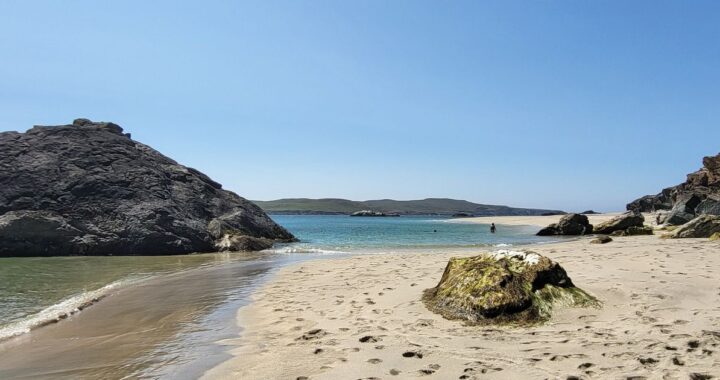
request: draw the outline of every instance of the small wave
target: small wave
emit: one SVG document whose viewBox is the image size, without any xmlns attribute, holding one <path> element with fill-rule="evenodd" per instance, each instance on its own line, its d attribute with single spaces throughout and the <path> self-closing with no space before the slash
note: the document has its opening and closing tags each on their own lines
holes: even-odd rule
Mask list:
<svg viewBox="0 0 720 380">
<path fill-rule="evenodd" d="M 501 243 L 497 244 L 495 244 L 494 247 L 509 247 L 513 246 L 513 244 Z"/>
<path fill-rule="evenodd" d="M 13 337 L 27 333 L 34 329 L 51 324 L 56 323 L 69 317 L 98 302 L 109 294 L 113 290 L 130 283 L 139 281 L 140 279 L 134 280 L 122 280 L 114 282 L 95 290 L 81 293 L 70 297 L 56 304 L 52 305 L 37 313 L 29 316 L 24 319 L 0 327 L 0 341 L 6 340 Z"/>
<path fill-rule="evenodd" d="M 336 254 L 346 254 L 350 252 L 335 250 L 306 247 L 286 246 L 268 250 L 270 252 L 283 254 L 298 253 L 302 253 L 325 254 L 329 255 Z"/>
</svg>

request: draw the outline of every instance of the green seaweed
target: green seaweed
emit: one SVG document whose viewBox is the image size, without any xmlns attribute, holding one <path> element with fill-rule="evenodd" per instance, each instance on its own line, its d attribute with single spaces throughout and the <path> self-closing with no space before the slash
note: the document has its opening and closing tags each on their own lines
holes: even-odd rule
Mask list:
<svg viewBox="0 0 720 380">
<path fill-rule="evenodd" d="M 463 320 L 469 324 L 519 324 L 524 325 L 544 322 L 549 319 L 554 307 L 599 307 L 600 303 L 595 297 L 574 286 L 562 267 L 545 257 L 537 256 L 538 262 L 530 262 L 518 257 L 498 257 L 488 254 L 472 257 L 450 259 L 438 285 L 424 292 L 423 300 L 429 309 L 440 314 L 446 318 Z"/>
</svg>

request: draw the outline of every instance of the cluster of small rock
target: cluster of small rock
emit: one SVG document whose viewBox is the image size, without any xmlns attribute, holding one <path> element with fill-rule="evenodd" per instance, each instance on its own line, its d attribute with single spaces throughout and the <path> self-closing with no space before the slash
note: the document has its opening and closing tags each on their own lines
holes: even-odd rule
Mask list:
<svg viewBox="0 0 720 380">
<path fill-rule="evenodd" d="M 641 213 L 630 211 L 598 225 L 593 227 L 586 215 L 580 214 L 568 214 L 562 217 L 558 223 L 551 224 L 538 232 L 537 236 L 566 235 L 578 235 L 597 234 L 617 236 L 644 235 L 648 235 L 653 234 L 653 229 L 644 225 L 644 217 Z"/>
</svg>

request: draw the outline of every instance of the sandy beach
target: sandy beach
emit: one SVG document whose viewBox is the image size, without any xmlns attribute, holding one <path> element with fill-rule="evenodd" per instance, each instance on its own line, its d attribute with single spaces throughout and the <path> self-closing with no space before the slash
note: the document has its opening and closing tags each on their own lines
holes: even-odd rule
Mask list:
<svg viewBox="0 0 720 380">
<path fill-rule="evenodd" d="M 307 262 L 283 269 L 254 296 L 254 302 L 238 311 L 238 323 L 245 330 L 239 338 L 221 342 L 229 346 L 233 358 L 205 374 L 206 379 L 387 379 L 394 378 L 477 379 L 562 379 L 585 378 L 612 379 L 688 379 L 693 374 L 720 374 L 720 243 L 701 239 L 665 240 L 655 236 L 615 237 L 613 242 L 602 245 L 589 244 L 590 237 L 559 243 L 513 248 L 535 251 L 556 260 L 565 268 L 575 284 L 603 301 L 602 308 L 557 309 L 549 322 L 531 328 L 466 326 L 460 322 L 447 320 L 427 310 L 421 300 L 422 290 L 436 286 L 449 257 L 474 255 L 481 251 L 451 251 L 441 254 L 414 253 L 386 255 L 361 255 L 345 258 Z M 558 220 L 554 217 L 493 217 L 495 223 L 545 224 Z M 606 216 L 590 216 L 593 223 Z"/>
<path fill-rule="evenodd" d="M 531 225 L 544 227 L 552 223 L 556 223 L 561 216 L 557 215 L 547 215 L 545 216 L 498 216 L 476 217 L 463 218 L 457 220 L 464 222 L 486 224 L 494 223 L 500 225 Z M 622 214 L 619 212 L 613 212 L 615 213 L 591 214 L 587 215 L 590 224 L 596 225 L 609 220 L 616 216 Z M 655 219 L 647 214 L 645 216 L 648 223 Z"/>
</svg>

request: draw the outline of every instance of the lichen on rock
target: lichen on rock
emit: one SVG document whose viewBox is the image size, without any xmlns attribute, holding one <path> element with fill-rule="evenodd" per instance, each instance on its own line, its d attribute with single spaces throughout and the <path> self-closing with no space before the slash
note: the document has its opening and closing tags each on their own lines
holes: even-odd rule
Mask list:
<svg viewBox="0 0 720 380">
<path fill-rule="evenodd" d="M 553 308 L 560 306 L 579 307 L 596 307 L 601 304 L 595 297 L 576 287 L 560 265 L 546 257 L 533 252 L 499 251 L 466 258 L 451 258 L 438 285 L 425 291 L 423 299 L 428 308 L 446 318 L 462 320 L 470 324 L 507 323 L 530 324 L 542 322 L 550 318 Z"/>
</svg>

